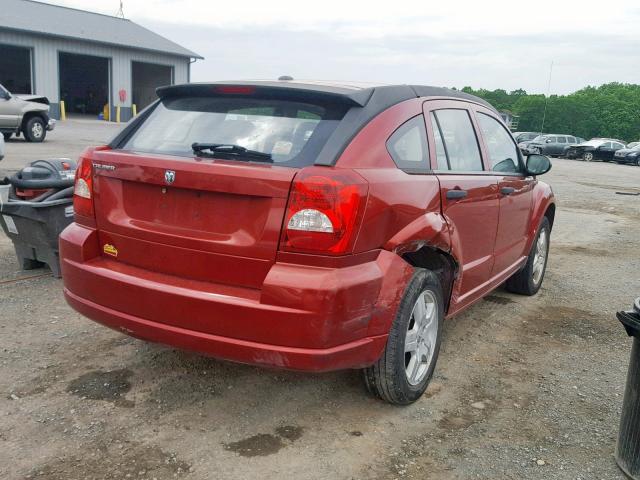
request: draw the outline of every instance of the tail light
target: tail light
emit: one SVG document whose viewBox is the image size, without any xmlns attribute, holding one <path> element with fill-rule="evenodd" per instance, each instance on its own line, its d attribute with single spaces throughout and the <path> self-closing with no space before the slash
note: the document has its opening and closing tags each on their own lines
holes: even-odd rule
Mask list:
<svg viewBox="0 0 640 480">
<path fill-rule="evenodd" d="M 93 174 L 92 163 L 90 159 L 86 157 L 81 157 L 76 172 L 74 185 L 73 206 L 77 221 L 77 216 L 92 218 L 94 217 L 93 190 Z"/>
<path fill-rule="evenodd" d="M 352 170 L 336 170 L 319 167 L 313 167 L 301 171 L 295 178 L 292 185 L 285 220 L 282 243 L 283 250 L 290 251 L 338 255 L 347 253 L 352 250 L 366 202 L 368 191 L 368 183 Z"/>
</svg>

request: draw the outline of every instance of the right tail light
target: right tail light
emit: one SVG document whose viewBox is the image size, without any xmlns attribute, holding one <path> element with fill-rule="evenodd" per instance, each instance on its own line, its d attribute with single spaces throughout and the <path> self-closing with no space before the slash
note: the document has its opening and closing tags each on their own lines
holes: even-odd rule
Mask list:
<svg viewBox="0 0 640 480">
<path fill-rule="evenodd" d="M 286 251 L 340 255 L 349 253 L 353 248 L 366 203 L 368 192 L 368 183 L 354 171 L 333 169 L 318 167 L 303 169 L 295 178 L 291 188 L 285 220 L 282 243 L 282 249 Z"/>
</svg>

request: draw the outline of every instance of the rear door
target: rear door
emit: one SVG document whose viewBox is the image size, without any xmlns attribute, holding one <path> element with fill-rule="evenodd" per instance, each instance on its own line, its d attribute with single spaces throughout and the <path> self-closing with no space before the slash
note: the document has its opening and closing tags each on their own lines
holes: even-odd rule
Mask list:
<svg viewBox="0 0 640 480">
<path fill-rule="evenodd" d="M 531 213 L 532 197 L 532 190 L 536 179 L 525 174 L 524 164 L 519 154 L 517 146 L 513 141 L 506 128 L 489 110 L 478 107 L 475 112 L 476 117 L 484 147 L 485 156 L 488 161 L 488 166 L 498 182 L 499 206 L 499 219 L 494 251 L 495 259 L 492 271 L 492 277 L 498 277 L 506 274 L 522 261 L 523 257 L 527 255 L 526 248 Z"/>
<path fill-rule="evenodd" d="M 238 95 L 235 90 L 231 96 L 181 96 L 163 100 L 128 138 L 123 139 L 116 149 L 95 152 L 93 158 L 96 221 L 103 255 L 134 267 L 187 278 L 247 287 L 258 288 L 275 260 L 289 189 L 298 168 L 311 164 L 344 113 L 344 108 L 317 100 L 312 105 L 291 100 Z M 194 143 L 234 145 L 262 153 L 261 157 L 244 153 L 205 151 L 206 155 L 196 156 L 191 149 Z"/>
<path fill-rule="evenodd" d="M 475 299 L 489 280 L 493 264 L 493 252 L 498 223 L 498 190 L 497 179 L 489 172 L 485 171 L 475 130 L 473 120 L 465 102 L 433 100 L 425 102 L 424 110 L 430 144 L 435 147 L 431 149 L 431 165 L 440 182 L 442 209 L 453 234 L 453 241 L 458 243 L 461 260 L 461 274 L 459 291 L 455 293 L 453 309 L 458 309 Z"/>
</svg>

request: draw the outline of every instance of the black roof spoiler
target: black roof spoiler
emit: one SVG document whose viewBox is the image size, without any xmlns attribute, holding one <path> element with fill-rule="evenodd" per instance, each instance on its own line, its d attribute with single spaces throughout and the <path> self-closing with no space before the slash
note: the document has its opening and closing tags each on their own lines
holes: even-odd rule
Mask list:
<svg viewBox="0 0 640 480">
<path fill-rule="evenodd" d="M 373 93 L 373 88 L 360 89 L 345 88 L 334 86 L 303 84 L 292 82 L 217 82 L 213 83 L 194 83 L 159 87 L 155 90 L 160 99 L 188 96 L 209 96 L 214 97 L 255 95 L 261 98 L 280 99 L 308 102 L 313 100 L 340 104 L 346 106 L 363 107 L 367 104 Z"/>
</svg>

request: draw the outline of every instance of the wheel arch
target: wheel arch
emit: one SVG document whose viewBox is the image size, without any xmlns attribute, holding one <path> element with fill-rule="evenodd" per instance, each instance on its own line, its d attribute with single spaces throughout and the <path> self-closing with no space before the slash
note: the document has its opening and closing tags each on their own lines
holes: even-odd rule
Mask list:
<svg viewBox="0 0 640 480">
<path fill-rule="evenodd" d="M 26 127 L 27 122 L 32 118 L 36 117 L 40 117 L 45 125 L 46 128 L 46 119 L 42 111 L 29 111 L 25 113 L 24 114 L 20 123 L 20 130 L 24 130 Z"/>
<path fill-rule="evenodd" d="M 544 213 L 544 216 L 548 218 L 550 225 L 551 230 L 553 227 L 554 221 L 555 219 L 556 207 L 555 203 L 550 203 L 547 207 Z"/>
<path fill-rule="evenodd" d="M 404 252 L 401 257 L 408 263 L 414 267 L 427 269 L 435 273 L 438 277 L 443 290 L 444 308 L 445 315 L 448 312 L 451 301 L 455 279 L 457 278 L 459 268 L 458 263 L 454 257 L 449 253 L 429 245 L 425 245 L 416 250 Z"/>
</svg>

